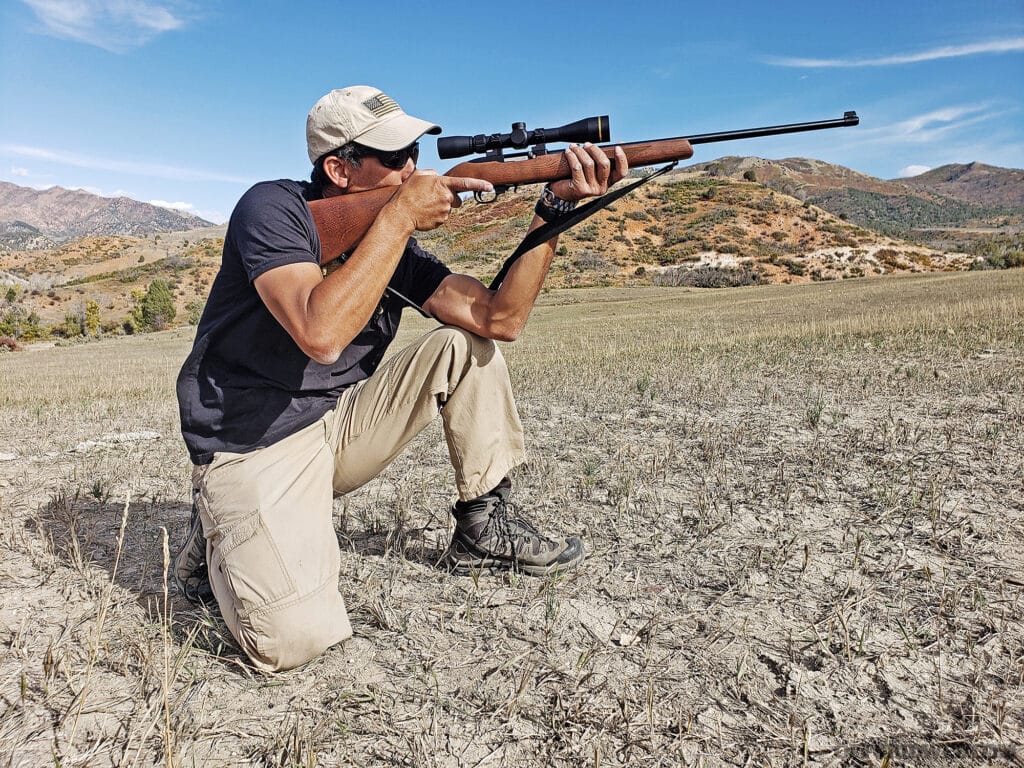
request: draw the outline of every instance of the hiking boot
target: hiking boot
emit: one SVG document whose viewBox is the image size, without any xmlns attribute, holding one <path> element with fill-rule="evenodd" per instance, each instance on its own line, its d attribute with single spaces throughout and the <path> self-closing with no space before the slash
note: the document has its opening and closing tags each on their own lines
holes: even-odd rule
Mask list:
<svg viewBox="0 0 1024 768">
<path fill-rule="evenodd" d="M 453 573 L 466 574 L 483 570 L 500 571 L 510 570 L 538 576 L 571 569 L 584 559 L 584 548 L 581 540 L 575 536 L 557 540 L 542 534 L 521 516 L 511 514 L 508 499 L 512 485 L 507 478 L 488 494 L 466 502 L 458 501 L 452 509 L 457 524 L 446 556 L 447 566 Z"/>
<path fill-rule="evenodd" d="M 193 604 L 213 604 L 215 600 L 210 583 L 206 555 L 206 543 L 197 506 L 193 503 L 188 533 L 182 548 L 174 558 L 173 567 L 173 578 L 180 592 Z"/>
</svg>

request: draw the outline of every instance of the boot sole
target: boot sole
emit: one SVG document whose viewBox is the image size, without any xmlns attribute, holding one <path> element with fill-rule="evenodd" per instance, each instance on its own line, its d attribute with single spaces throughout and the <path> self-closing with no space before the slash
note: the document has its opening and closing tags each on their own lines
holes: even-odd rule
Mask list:
<svg viewBox="0 0 1024 768">
<path fill-rule="evenodd" d="M 584 560 L 585 554 L 582 550 L 577 558 L 563 562 L 556 562 L 546 565 L 537 565 L 491 557 L 480 557 L 469 560 L 460 558 L 456 560 L 449 553 L 441 564 L 453 575 L 467 576 L 487 572 L 495 574 L 514 572 L 532 576 L 544 576 L 570 570 L 578 566 Z"/>
</svg>

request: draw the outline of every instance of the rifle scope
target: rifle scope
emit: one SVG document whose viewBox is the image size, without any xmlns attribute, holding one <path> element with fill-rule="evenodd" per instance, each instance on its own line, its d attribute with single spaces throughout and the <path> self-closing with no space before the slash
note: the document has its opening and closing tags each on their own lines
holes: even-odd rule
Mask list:
<svg viewBox="0 0 1024 768">
<path fill-rule="evenodd" d="M 513 122 L 511 133 L 480 134 L 473 136 L 456 136 L 440 138 L 437 142 L 439 159 L 451 159 L 471 154 L 491 151 L 499 155 L 501 150 L 506 148 L 523 149 L 528 146 L 553 142 L 598 143 L 610 141 L 608 115 L 587 118 L 555 128 L 527 130 L 525 122 Z"/>
</svg>

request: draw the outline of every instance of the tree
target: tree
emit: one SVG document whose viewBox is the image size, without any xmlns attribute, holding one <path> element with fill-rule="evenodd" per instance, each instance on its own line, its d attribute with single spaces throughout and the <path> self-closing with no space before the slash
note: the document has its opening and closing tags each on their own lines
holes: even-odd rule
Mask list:
<svg viewBox="0 0 1024 768">
<path fill-rule="evenodd" d="M 79 309 L 67 312 L 63 323 L 58 325 L 53 328 L 54 333 L 60 336 L 71 339 L 85 335 L 84 318 L 85 320 L 84 310 Z"/>
<path fill-rule="evenodd" d="M 187 318 L 190 325 L 198 325 L 205 307 L 206 302 L 201 300 L 195 300 L 187 303 L 185 308 L 187 313 Z"/>
<path fill-rule="evenodd" d="M 34 311 L 30 312 L 20 304 L 14 304 L 0 316 L 0 336 L 6 336 L 23 341 L 32 341 L 46 337 L 46 331 L 41 325 L 39 316 Z"/>
<path fill-rule="evenodd" d="M 95 337 L 99 335 L 100 327 L 100 308 L 98 304 L 95 300 L 90 299 L 85 302 L 84 313 L 84 328 L 87 335 Z"/>
<path fill-rule="evenodd" d="M 142 296 L 137 298 L 137 305 L 132 314 L 137 326 L 142 330 L 161 330 L 165 328 L 174 320 L 176 313 L 173 296 L 170 287 L 163 279 L 155 279 L 148 287 L 146 291 Z"/>
</svg>

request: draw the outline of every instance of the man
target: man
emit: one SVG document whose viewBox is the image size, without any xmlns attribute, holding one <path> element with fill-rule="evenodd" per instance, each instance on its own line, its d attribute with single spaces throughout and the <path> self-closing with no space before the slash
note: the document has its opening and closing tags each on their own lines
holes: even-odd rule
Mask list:
<svg viewBox="0 0 1024 768">
<path fill-rule="evenodd" d="M 419 138 L 441 127 L 410 116 L 377 88 L 355 86 L 330 92 L 315 104 L 307 119 L 307 148 L 314 167 L 310 184 L 285 180 L 258 184 L 243 195 L 229 221 L 221 266 L 177 385 L 182 431 L 193 462 L 194 513 L 190 535 L 175 562 L 175 576 L 186 595 L 198 598 L 211 591 L 230 630 L 255 666 L 268 671 L 295 667 L 352 634 L 339 586 L 340 554 L 332 524 L 332 496 L 349 492 L 376 476 L 431 419 L 440 412 L 456 479 L 455 529 L 445 564 L 454 571 L 512 568 L 528 574 L 544 574 L 576 566 L 585 553 L 578 537 L 551 538 L 509 512 L 510 471 L 524 461 L 523 435 L 502 356 L 492 340 L 513 341 L 523 329 L 545 277 L 556 245 L 554 238 L 520 258 L 496 292 L 469 276 L 455 274 L 416 244 L 412 232 L 439 227 L 460 203 L 459 193 L 491 190 L 482 180 L 448 178 L 416 169 Z M 388 186 L 397 190 L 358 245 L 328 275 L 320 267 L 321 244 L 306 201 Z M 628 165 L 620 148 L 613 166 L 602 151 L 590 145 L 566 150 L 573 178 L 551 183 L 538 203 L 532 228 L 563 215 L 582 198 L 601 193 L 625 174 Z M 444 324 L 380 365 L 406 305 L 412 305 Z"/>
</svg>

